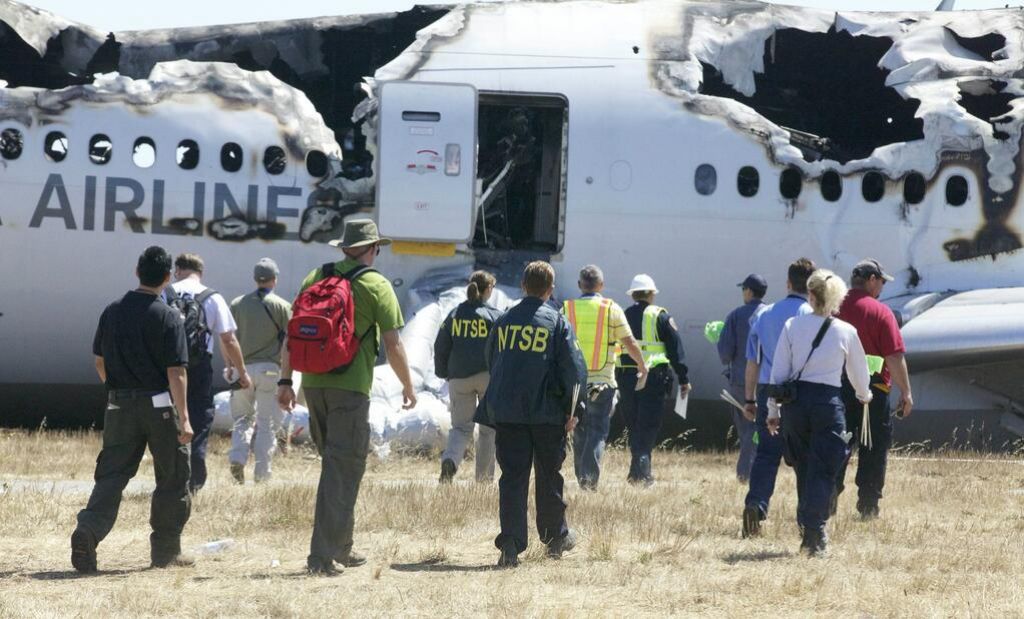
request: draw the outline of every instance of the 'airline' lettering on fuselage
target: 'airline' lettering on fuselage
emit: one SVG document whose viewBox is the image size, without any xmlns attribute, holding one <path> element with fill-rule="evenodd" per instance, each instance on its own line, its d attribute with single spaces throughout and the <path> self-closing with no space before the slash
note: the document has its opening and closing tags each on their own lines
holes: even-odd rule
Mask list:
<svg viewBox="0 0 1024 619">
<path fill-rule="evenodd" d="M 67 230 L 78 230 L 94 231 L 97 224 L 97 197 L 99 178 L 86 175 L 81 218 L 76 219 L 63 177 L 59 174 L 49 174 L 29 223 L 29 228 L 40 228 L 46 219 L 59 219 Z M 100 197 L 102 201 L 102 230 L 108 232 L 115 231 L 119 212 L 134 233 L 146 233 L 145 218 L 138 213 L 147 202 L 146 189 L 138 180 L 124 177 L 106 177 Z M 206 222 L 207 182 L 195 182 L 192 187 L 192 213 L 175 218 L 191 220 L 192 226 L 170 226 L 165 214 L 165 180 L 154 179 L 148 202 L 150 207 L 150 232 L 154 234 L 203 236 Z M 213 221 L 234 217 L 253 223 L 259 221 L 257 212 L 262 186 L 248 184 L 247 195 L 240 203 L 226 183 L 213 183 Z M 302 199 L 302 187 L 269 186 L 264 189 L 266 205 L 264 222 L 274 223 L 283 218 L 299 219 L 302 209 L 280 206 L 283 199 Z M 287 240 L 299 240 L 298 232 L 285 232 L 280 238 Z"/>
<path fill-rule="evenodd" d="M 462 337 L 474 339 L 486 338 L 488 335 L 488 326 L 486 321 L 482 319 L 453 319 L 451 329 L 452 337 Z"/>
<path fill-rule="evenodd" d="M 498 328 L 498 351 L 504 351 L 517 349 L 524 352 L 546 353 L 550 334 L 546 327 L 537 327 L 530 325 L 507 325 Z"/>
</svg>

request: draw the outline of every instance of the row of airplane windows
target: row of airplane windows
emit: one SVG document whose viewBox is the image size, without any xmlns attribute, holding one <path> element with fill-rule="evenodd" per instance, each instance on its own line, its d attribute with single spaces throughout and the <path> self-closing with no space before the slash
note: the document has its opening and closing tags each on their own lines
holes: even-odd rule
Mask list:
<svg viewBox="0 0 1024 619">
<path fill-rule="evenodd" d="M 885 194 L 885 177 L 879 172 L 869 171 L 862 177 L 861 192 L 864 200 L 870 203 L 879 202 Z M 949 205 L 959 207 L 966 203 L 969 195 L 968 181 L 962 175 L 951 175 L 946 182 L 945 193 L 946 201 Z M 903 185 L 903 197 L 906 203 L 913 205 L 921 203 L 925 197 L 927 183 L 921 173 L 913 172 L 905 177 Z M 787 167 L 780 176 L 779 191 L 783 198 L 793 200 L 799 198 L 803 185 L 803 177 L 799 170 Z M 711 164 L 702 164 L 695 169 L 694 183 L 697 194 L 711 196 L 717 188 L 717 171 Z M 744 197 L 753 197 L 758 193 L 760 185 L 759 171 L 751 166 L 743 166 L 737 174 L 737 192 Z M 841 198 L 843 189 L 842 179 L 838 172 L 831 170 L 824 173 L 820 180 L 820 189 L 822 197 L 827 201 L 834 202 Z"/>
<path fill-rule="evenodd" d="M 6 160 L 16 160 L 22 155 L 24 148 L 24 137 L 17 128 L 7 128 L 0 131 L 0 157 Z M 69 140 L 63 132 L 53 131 L 46 135 L 43 146 L 44 155 L 52 162 L 61 162 L 67 157 L 69 150 Z M 151 168 L 156 159 L 156 144 L 151 138 L 143 136 L 135 140 L 132 150 L 132 161 L 140 168 Z M 88 152 L 90 161 L 98 165 L 104 165 L 112 159 L 113 143 L 106 134 L 95 134 L 90 138 Z M 190 139 L 180 141 L 175 151 L 176 164 L 184 170 L 193 170 L 199 165 L 200 149 L 198 143 Z M 280 175 L 285 171 L 287 161 L 286 152 L 280 147 L 275 145 L 265 148 L 263 156 L 263 167 L 269 175 Z M 221 167 L 228 172 L 236 172 L 241 169 L 243 161 L 243 148 L 235 142 L 228 142 L 221 147 L 220 154 Z M 321 151 L 312 151 L 307 155 L 306 164 L 307 170 L 312 176 L 321 177 L 327 173 L 327 157 Z"/>
</svg>

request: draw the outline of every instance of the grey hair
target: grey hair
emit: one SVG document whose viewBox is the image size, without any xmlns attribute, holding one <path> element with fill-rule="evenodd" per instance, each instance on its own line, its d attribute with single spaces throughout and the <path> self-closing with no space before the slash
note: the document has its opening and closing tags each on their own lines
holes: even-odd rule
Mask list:
<svg viewBox="0 0 1024 619">
<path fill-rule="evenodd" d="M 579 286 L 583 292 L 592 292 L 604 282 L 604 278 L 602 270 L 596 265 L 591 264 L 585 266 L 580 270 L 579 277 Z"/>
<path fill-rule="evenodd" d="M 815 305 L 814 310 L 823 311 L 826 316 L 836 314 L 848 291 L 847 287 L 843 280 L 832 272 L 824 269 L 816 269 L 807 282 L 808 291 L 814 295 Z"/>
</svg>

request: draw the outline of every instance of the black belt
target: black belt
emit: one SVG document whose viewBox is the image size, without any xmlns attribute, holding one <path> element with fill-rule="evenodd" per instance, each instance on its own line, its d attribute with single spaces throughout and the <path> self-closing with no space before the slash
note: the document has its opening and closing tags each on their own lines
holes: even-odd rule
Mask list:
<svg viewBox="0 0 1024 619">
<path fill-rule="evenodd" d="M 115 389 L 108 391 L 108 397 L 112 400 L 130 400 L 151 398 L 167 391 L 166 389 L 159 390 L 139 389 Z"/>
</svg>

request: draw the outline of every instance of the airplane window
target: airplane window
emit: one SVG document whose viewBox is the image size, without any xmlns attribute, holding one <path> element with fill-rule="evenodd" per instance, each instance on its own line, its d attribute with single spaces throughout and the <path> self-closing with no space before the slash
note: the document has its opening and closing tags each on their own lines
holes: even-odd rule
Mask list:
<svg viewBox="0 0 1024 619">
<path fill-rule="evenodd" d="M 306 161 L 306 165 L 307 171 L 311 177 L 321 178 L 327 175 L 328 171 L 328 160 L 326 155 L 322 152 L 318 150 L 312 150 L 307 154 Z"/>
<path fill-rule="evenodd" d="M 67 155 L 68 151 L 68 139 L 63 133 L 55 131 L 47 134 L 44 143 L 44 153 L 50 161 L 57 162 L 63 161 Z"/>
<path fill-rule="evenodd" d="M 752 197 L 757 194 L 759 187 L 759 174 L 755 167 L 749 166 L 745 166 L 739 170 L 737 178 L 737 189 L 740 195 L 744 197 Z"/>
<path fill-rule="evenodd" d="M 961 206 L 967 201 L 969 190 L 967 181 L 963 176 L 957 175 L 947 178 L 946 189 L 946 200 L 949 205 L 954 206 Z"/>
<path fill-rule="evenodd" d="M 278 175 L 284 172 L 286 165 L 286 156 L 284 150 L 277 146 L 271 146 L 265 149 L 263 160 L 264 167 L 267 172 L 272 175 Z"/>
<path fill-rule="evenodd" d="M 925 197 L 926 183 L 924 178 L 920 173 L 912 172 L 904 179 L 904 199 L 907 203 L 912 205 L 921 203 Z"/>
<path fill-rule="evenodd" d="M 873 171 L 869 171 L 864 176 L 862 180 L 862 195 L 865 201 L 872 203 L 877 202 L 884 196 L 885 190 L 885 180 L 881 173 Z"/>
<path fill-rule="evenodd" d="M 187 170 L 195 169 L 198 166 L 200 153 L 198 144 L 194 141 L 190 139 L 185 139 L 180 142 L 176 150 L 176 161 L 180 168 Z"/>
<path fill-rule="evenodd" d="M 221 150 L 221 163 L 224 170 L 230 172 L 236 172 L 241 168 L 243 155 L 241 147 L 237 143 L 229 142 L 224 145 Z"/>
<path fill-rule="evenodd" d="M 17 129 L 13 128 L 9 128 L 3 130 L 0 134 L 0 154 L 4 159 L 11 160 L 17 159 L 23 153 L 23 138 L 22 133 Z"/>
<path fill-rule="evenodd" d="M 155 162 L 156 152 L 155 142 L 151 138 L 145 137 L 140 137 L 134 142 L 132 158 L 135 165 L 141 168 L 149 168 L 153 166 Z"/>
<path fill-rule="evenodd" d="M 112 155 L 112 143 L 109 137 L 103 134 L 96 134 L 91 138 L 89 146 L 89 157 L 92 162 L 99 165 L 107 164 L 110 160 Z"/>
<path fill-rule="evenodd" d="M 696 190 L 698 194 L 707 196 L 713 194 L 717 186 L 717 173 L 715 168 L 709 164 L 702 164 L 696 167 L 694 181 Z"/>
<path fill-rule="evenodd" d="M 833 170 L 829 170 L 822 175 L 820 183 L 822 196 L 826 201 L 833 202 L 838 201 L 842 194 L 842 180 L 839 174 Z"/>
<path fill-rule="evenodd" d="M 802 175 L 798 169 L 792 167 L 784 169 L 780 177 L 779 189 L 782 197 L 788 200 L 794 200 L 799 197 L 802 189 Z"/>
</svg>

